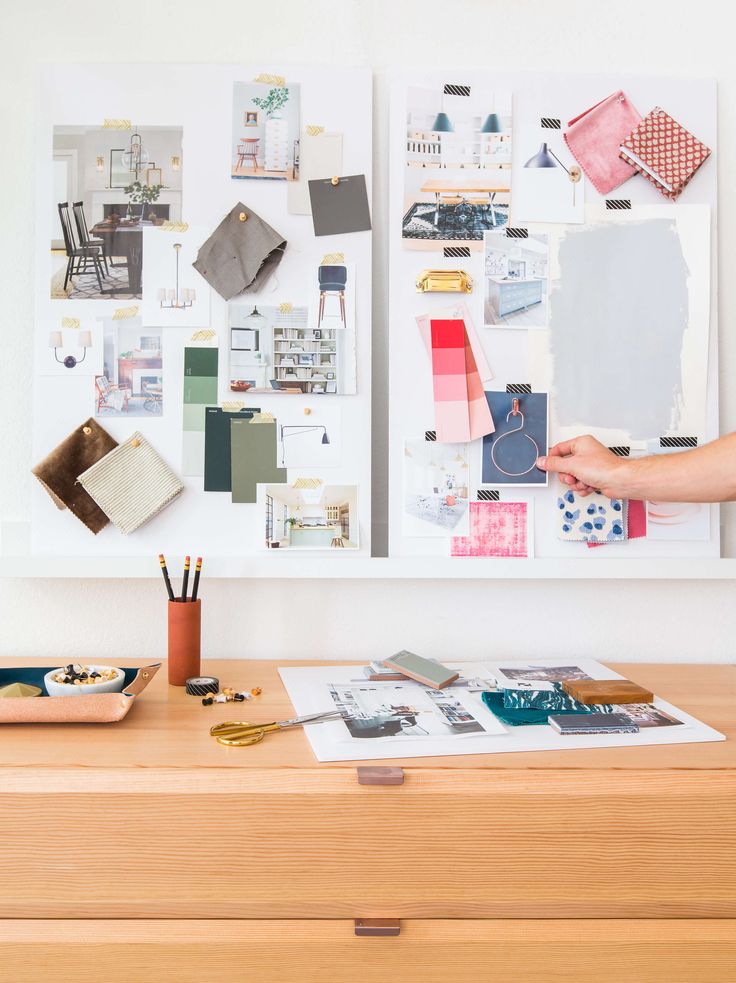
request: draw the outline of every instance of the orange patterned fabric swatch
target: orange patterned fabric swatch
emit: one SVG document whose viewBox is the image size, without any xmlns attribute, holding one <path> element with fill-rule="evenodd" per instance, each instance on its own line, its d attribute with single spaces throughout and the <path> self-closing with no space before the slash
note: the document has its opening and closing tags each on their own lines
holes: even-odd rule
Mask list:
<svg viewBox="0 0 736 983">
<path fill-rule="evenodd" d="M 655 107 L 623 141 L 620 150 L 620 156 L 646 178 L 667 198 L 676 200 L 697 171 L 711 154 L 711 150 L 680 124 L 659 107 Z"/>
</svg>

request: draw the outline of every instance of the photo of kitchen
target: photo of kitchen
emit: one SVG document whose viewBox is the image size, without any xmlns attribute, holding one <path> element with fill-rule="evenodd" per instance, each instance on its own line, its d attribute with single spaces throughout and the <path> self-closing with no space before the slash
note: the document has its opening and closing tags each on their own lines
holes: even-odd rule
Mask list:
<svg viewBox="0 0 736 983">
<path fill-rule="evenodd" d="M 265 525 L 266 548 L 288 550 L 316 550 L 357 549 L 359 545 L 357 485 L 325 485 L 317 478 L 301 478 L 290 484 L 264 485 Z"/>
<path fill-rule="evenodd" d="M 489 326 L 523 328 L 546 328 L 548 315 L 548 286 L 549 248 L 547 235 L 530 233 L 524 238 L 508 237 L 505 230 L 485 233 L 485 286 L 484 325 Z"/>
</svg>

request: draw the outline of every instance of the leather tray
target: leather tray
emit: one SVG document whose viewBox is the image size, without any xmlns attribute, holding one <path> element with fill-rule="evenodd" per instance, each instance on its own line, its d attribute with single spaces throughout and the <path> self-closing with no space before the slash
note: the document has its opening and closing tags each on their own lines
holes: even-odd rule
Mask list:
<svg viewBox="0 0 736 983">
<path fill-rule="evenodd" d="M 121 667 L 126 675 L 125 684 L 121 692 L 65 697 L 48 697 L 43 684 L 44 675 L 58 666 L 36 667 L 0 668 L 0 686 L 13 682 L 23 682 L 40 687 L 42 692 L 41 696 L 25 698 L 0 698 L 0 723 L 109 723 L 119 721 L 125 717 L 133 705 L 137 696 L 143 691 L 161 667 L 161 662 L 138 668 Z"/>
</svg>

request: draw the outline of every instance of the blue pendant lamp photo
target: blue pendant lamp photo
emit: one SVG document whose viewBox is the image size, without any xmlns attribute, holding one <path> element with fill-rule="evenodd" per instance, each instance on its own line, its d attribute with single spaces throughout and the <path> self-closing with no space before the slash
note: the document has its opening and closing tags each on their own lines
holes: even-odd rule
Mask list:
<svg viewBox="0 0 736 983">
<path fill-rule="evenodd" d="M 503 132 L 503 128 L 498 114 L 494 112 L 487 115 L 480 132 L 484 134 L 498 134 Z"/>
<path fill-rule="evenodd" d="M 444 111 L 440 111 L 435 118 L 432 128 L 432 132 L 439 133 L 450 133 L 454 132 L 454 128 L 448 116 Z"/>
<path fill-rule="evenodd" d="M 575 185 L 580 181 L 582 174 L 581 170 L 576 164 L 569 168 L 565 166 L 559 158 L 549 148 L 547 142 L 542 142 L 539 150 L 524 164 L 524 168 L 552 168 L 561 167 L 568 176 L 572 184 L 572 204 L 575 205 Z"/>
</svg>

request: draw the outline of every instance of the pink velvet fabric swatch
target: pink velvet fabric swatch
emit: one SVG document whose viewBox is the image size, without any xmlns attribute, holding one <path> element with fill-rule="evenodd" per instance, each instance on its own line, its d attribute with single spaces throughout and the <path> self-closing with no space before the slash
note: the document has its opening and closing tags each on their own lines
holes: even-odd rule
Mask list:
<svg viewBox="0 0 736 983">
<path fill-rule="evenodd" d="M 523 558 L 528 557 L 527 526 L 527 502 L 470 502 L 470 535 L 466 537 L 451 537 L 451 556 L 463 556 Z"/>
<path fill-rule="evenodd" d="M 571 120 L 564 135 L 566 144 L 592 184 L 603 196 L 622 184 L 636 173 L 635 169 L 620 157 L 620 148 L 622 143 L 640 122 L 641 116 L 631 104 L 623 91 L 619 90 Z"/>
</svg>

